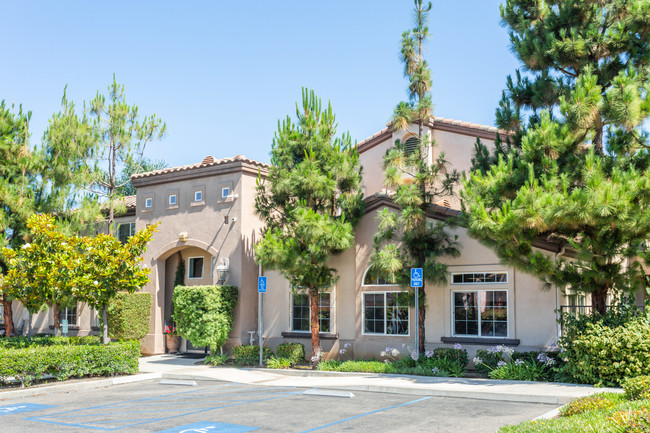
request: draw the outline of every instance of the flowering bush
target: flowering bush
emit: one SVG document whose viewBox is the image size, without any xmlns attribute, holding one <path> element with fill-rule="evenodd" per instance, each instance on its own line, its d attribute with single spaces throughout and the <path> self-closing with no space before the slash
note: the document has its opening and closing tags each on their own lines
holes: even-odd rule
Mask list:
<svg viewBox="0 0 650 433">
<path fill-rule="evenodd" d="M 473 360 L 476 370 L 482 373 L 487 373 L 490 378 L 501 380 L 552 381 L 554 376 L 554 365 L 557 363 L 553 356 L 543 352 L 517 352 L 506 346 L 501 345 L 485 350 L 481 350 L 477 351 L 477 355 Z"/>
<path fill-rule="evenodd" d="M 626 398 L 630 400 L 645 399 L 650 399 L 650 376 L 638 376 L 633 378 L 629 378 L 624 381 L 622 385 L 623 389 L 624 389 Z"/>
<path fill-rule="evenodd" d="M 610 417 L 607 419 L 614 423 L 617 427 L 616 431 L 635 433 L 644 433 L 650 431 L 650 409 L 644 408 L 637 410 L 629 409 L 616 412 Z"/>
<path fill-rule="evenodd" d="M 596 395 L 584 397 L 572 401 L 568 404 L 561 408 L 559 413 L 561 417 L 566 417 L 581 414 L 590 411 L 608 409 L 614 407 L 616 403 L 613 400 Z"/>
</svg>

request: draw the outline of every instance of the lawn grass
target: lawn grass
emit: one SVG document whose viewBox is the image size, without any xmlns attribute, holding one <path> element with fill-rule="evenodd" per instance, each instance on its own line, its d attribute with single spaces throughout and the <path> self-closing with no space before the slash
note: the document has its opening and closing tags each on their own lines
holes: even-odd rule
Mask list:
<svg viewBox="0 0 650 433">
<path fill-rule="evenodd" d="M 528 421 L 512 426 L 503 426 L 498 433 L 539 433 L 544 432 L 565 433 L 588 432 L 592 433 L 601 432 L 645 432 L 650 431 L 650 400 L 640 400 L 632 401 L 626 400 L 622 394 L 612 393 L 603 393 L 598 395 L 610 404 L 584 404 L 580 405 L 587 409 L 587 411 L 569 416 L 561 416 L 557 418 L 532 421 Z M 576 403 L 572 402 L 575 406 L 584 403 L 584 399 L 578 399 L 582 401 Z M 566 412 L 567 408 L 562 411 Z"/>
</svg>

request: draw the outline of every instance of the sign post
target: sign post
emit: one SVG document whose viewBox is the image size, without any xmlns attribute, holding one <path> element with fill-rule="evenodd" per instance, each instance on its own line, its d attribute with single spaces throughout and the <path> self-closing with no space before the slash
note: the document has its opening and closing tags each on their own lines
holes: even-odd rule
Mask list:
<svg viewBox="0 0 650 433">
<path fill-rule="evenodd" d="M 67 336 L 69 329 L 68 319 L 62 319 L 61 322 L 62 333 L 66 336 Z"/>
<path fill-rule="evenodd" d="M 258 276 L 258 303 L 259 307 L 258 324 L 258 332 L 259 354 L 259 362 L 260 368 L 263 364 L 263 305 L 264 294 L 267 290 L 267 276 Z"/>
<path fill-rule="evenodd" d="M 423 286 L 423 268 L 411 268 L 411 287 L 415 288 L 415 313 L 416 317 L 415 324 L 415 352 L 418 360 L 419 358 L 419 291 L 418 289 Z"/>
</svg>

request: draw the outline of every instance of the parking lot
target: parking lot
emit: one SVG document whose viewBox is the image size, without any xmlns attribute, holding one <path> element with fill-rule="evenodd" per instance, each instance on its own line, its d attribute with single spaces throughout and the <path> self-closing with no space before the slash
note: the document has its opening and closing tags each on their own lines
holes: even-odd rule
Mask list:
<svg viewBox="0 0 650 433">
<path fill-rule="evenodd" d="M 160 384 L 160 380 L 148 381 L 72 392 L 47 394 L 28 398 L 7 398 L 10 394 L 0 393 L 0 430 L 4 433 L 98 431 L 187 433 L 194 432 L 210 433 L 223 432 L 338 432 L 389 432 L 493 432 L 501 426 L 533 418 L 554 409 L 554 405 L 503 402 L 455 398 L 414 396 L 371 392 L 354 392 L 354 397 L 346 398 L 321 395 L 319 390 L 309 390 L 312 394 L 305 394 L 306 388 L 261 386 L 215 381 L 200 382 L 195 386 Z"/>
</svg>

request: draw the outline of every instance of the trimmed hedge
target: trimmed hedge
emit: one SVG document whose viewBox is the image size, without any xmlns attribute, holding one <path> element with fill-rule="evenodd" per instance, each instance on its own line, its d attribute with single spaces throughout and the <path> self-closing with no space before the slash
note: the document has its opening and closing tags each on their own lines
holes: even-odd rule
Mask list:
<svg viewBox="0 0 650 433">
<path fill-rule="evenodd" d="M 134 339 L 141 339 L 149 333 L 152 302 L 151 292 L 142 292 L 130 293 L 120 292 L 111 300 L 107 309 L 108 334 L 110 338 L 115 339 L 129 340 Z"/>
<path fill-rule="evenodd" d="M 22 385 L 28 384 L 35 379 L 41 379 L 45 375 L 52 375 L 61 381 L 73 377 L 96 376 L 112 376 L 120 374 L 130 374 L 137 373 L 139 369 L 140 343 L 137 341 L 113 342 L 109 345 L 93 344 L 67 345 L 61 344 L 55 344 L 17 349 L 0 348 L 0 379 L 5 381 L 12 377 L 20 381 Z"/>
<path fill-rule="evenodd" d="M 254 365 L 259 364 L 259 345 L 251 345 L 247 346 L 237 345 L 232 347 L 232 355 L 233 355 L 235 364 L 242 365 Z M 264 346 L 263 351 L 263 361 L 265 361 L 273 355 L 272 350 Z"/>
<path fill-rule="evenodd" d="M 283 358 L 288 359 L 291 365 L 299 364 L 305 361 L 305 349 L 303 343 L 282 343 L 276 347 L 275 353 L 277 358 Z"/>
<path fill-rule="evenodd" d="M 178 334 L 188 340 L 195 346 L 209 346 L 213 354 L 227 341 L 232 327 L 235 306 L 238 300 L 239 290 L 236 286 L 178 286 L 174 288 L 173 301 L 174 310 L 173 317 Z"/>
<path fill-rule="evenodd" d="M 0 349 L 17 349 L 37 346 L 39 347 L 44 346 L 63 345 L 67 346 L 80 345 L 97 345 L 101 344 L 101 337 L 97 336 L 71 336 L 67 337 L 61 336 L 51 336 L 38 336 L 29 338 L 21 336 L 14 337 L 0 338 Z"/>
</svg>

